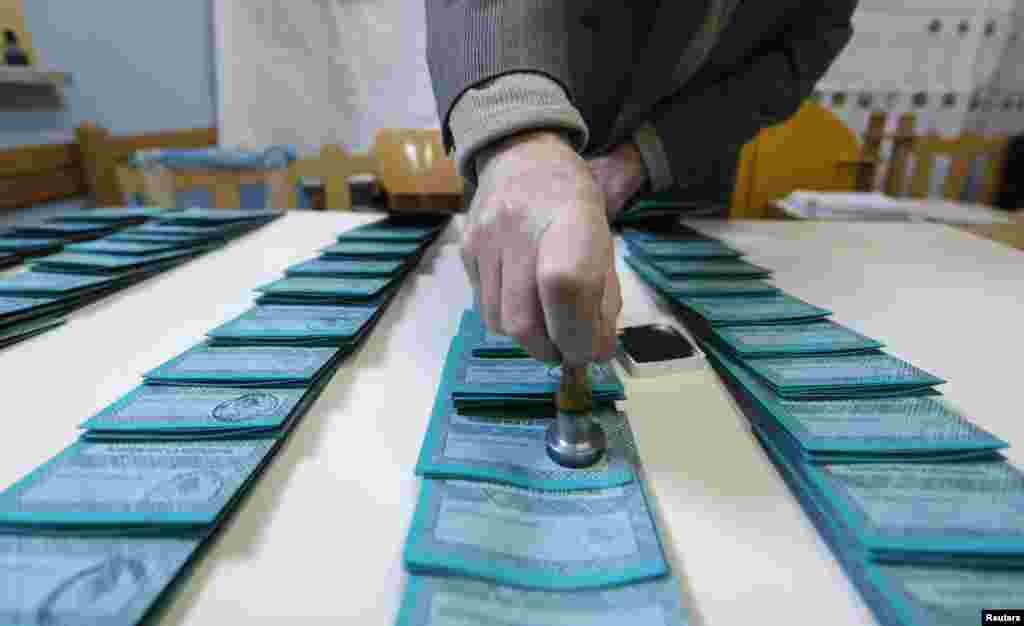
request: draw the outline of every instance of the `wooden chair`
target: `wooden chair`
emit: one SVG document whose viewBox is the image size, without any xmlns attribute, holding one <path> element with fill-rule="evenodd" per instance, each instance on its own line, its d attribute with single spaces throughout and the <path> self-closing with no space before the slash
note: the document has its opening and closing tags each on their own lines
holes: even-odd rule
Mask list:
<svg viewBox="0 0 1024 626">
<path fill-rule="evenodd" d="M 454 161 L 446 155 L 439 129 L 409 129 L 385 128 L 377 131 L 373 152 L 376 158 L 378 182 L 387 194 L 389 208 L 403 210 L 413 210 L 426 207 L 433 209 L 458 210 L 462 208 L 463 196 L 463 182 L 455 167 Z"/>
<path fill-rule="evenodd" d="M 147 164 L 141 168 L 147 203 L 167 207 L 179 206 L 178 197 L 180 193 L 204 188 L 210 191 L 213 208 L 238 208 L 242 207 L 241 188 L 245 185 L 263 185 L 267 190 L 264 208 L 295 208 L 297 203 L 295 189 L 289 183 L 293 178 L 290 172 L 290 167 L 247 169 L 201 167 L 189 168 L 172 168 Z"/>
<path fill-rule="evenodd" d="M 124 203 L 125 196 L 120 183 L 130 181 L 133 175 L 120 168 L 126 166 L 136 151 L 154 148 L 199 148 L 217 145 L 217 128 L 203 128 L 165 131 L 126 136 L 114 136 L 109 130 L 91 122 L 84 122 L 76 130 L 76 138 L 79 145 L 82 166 L 87 190 L 97 206 L 117 206 Z"/>
<path fill-rule="evenodd" d="M 337 210 L 350 210 L 352 206 L 350 183 L 351 177 L 362 174 L 378 175 L 377 161 L 373 152 L 362 154 L 350 154 L 344 147 L 337 145 L 326 145 L 321 147 L 318 157 L 299 158 L 291 165 L 289 188 L 294 192 L 304 179 L 320 179 L 325 193 L 324 205 L 326 209 Z"/>
<path fill-rule="evenodd" d="M 872 116 L 864 136 L 864 157 L 877 159 L 883 142 L 888 140 L 893 143 L 881 185 L 881 191 L 894 197 L 905 196 L 924 199 L 930 195 L 931 183 L 937 159 L 942 156 L 950 158 L 950 165 L 942 184 L 942 198 L 961 201 L 966 195 L 972 168 L 979 159 L 984 159 L 983 175 L 972 200 L 991 206 L 1001 185 L 1009 137 L 1004 135 L 984 136 L 967 130 L 956 137 L 943 137 L 934 132 L 923 135 L 915 135 L 916 116 L 911 112 L 900 116 L 895 133 L 885 133 L 886 119 L 884 113 L 876 112 Z M 858 181 L 857 190 L 870 191 L 875 187 L 873 175 L 868 181 Z"/>
</svg>

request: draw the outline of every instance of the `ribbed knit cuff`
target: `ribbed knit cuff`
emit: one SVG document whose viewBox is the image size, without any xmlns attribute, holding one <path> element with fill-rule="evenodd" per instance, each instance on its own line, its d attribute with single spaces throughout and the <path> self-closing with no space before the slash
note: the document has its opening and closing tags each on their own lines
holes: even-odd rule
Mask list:
<svg viewBox="0 0 1024 626">
<path fill-rule="evenodd" d="M 514 73 L 501 76 L 464 92 L 456 102 L 449 116 L 449 127 L 454 139 L 458 171 L 473 185 L 477 179 L 475 156 L 481 149 L 501 139 L 525 131 L 542 129 L 563 130 L 576 150 L 581 152 L 588 142 L 588 130 L 581 114 L 570 102 L 565 92 L 557 82 L 541 74 L 529 73 Z"/>
<path fill-rule="evenodd" d="M 649 124 L 644 124 L 634 132 L 633 139 L 640 152 L 648 173 L 648 177 L 652 191 L 662 191 L 671 187 L 674 181 L 668 157 L 660 139 L 654 127 Z"/>
</svg>

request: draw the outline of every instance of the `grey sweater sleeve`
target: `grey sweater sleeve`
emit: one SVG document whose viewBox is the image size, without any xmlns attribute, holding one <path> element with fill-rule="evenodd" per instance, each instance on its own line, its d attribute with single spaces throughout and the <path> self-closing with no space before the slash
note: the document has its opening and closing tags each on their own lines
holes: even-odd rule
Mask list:
<svg viewBox="0 0 1024 626">
<path fill-rule="evenodd" d="M 461 95 L 452 108 L 449 118 L 449 126 L 454 142 L 456 160 L 459 172 L 471 182 L 476 183 L 475 157 L 485 147 L 503 138 L 528 130 L 547 129 L 563 131 L 577 151 L 581 151 L 587 146 L 588 130 L 581 114 L 570 102 L 565 92 L 558 83 L 540 74 L 519 72 L 505 75 L 471 88 Z"/>
</svg>

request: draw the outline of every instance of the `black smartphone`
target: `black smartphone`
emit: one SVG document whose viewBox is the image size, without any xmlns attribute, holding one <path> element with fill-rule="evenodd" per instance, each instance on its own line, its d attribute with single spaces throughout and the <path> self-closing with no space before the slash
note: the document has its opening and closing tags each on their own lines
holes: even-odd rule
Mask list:
<svg viewBox="0 0 1024 626">
<path fill-rule="evenodd" d="M 694 356 L 695 349 L 691 342 L 680 332 L 672 326 L 660 324 L 645 325 L 626 327 L 619 332 L 619 339 L 624 351 L 634 362 L 639 364 L 684 359 Z"/>
</svg>

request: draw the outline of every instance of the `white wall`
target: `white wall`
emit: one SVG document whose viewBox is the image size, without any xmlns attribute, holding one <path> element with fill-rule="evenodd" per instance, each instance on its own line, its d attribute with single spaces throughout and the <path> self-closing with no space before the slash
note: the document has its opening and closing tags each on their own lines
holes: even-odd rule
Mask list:
<svg viewBox="0 0 1024 626">
<path fill-rule="evenodd" d="M 286 143 L 310 150 L 324 143 L 340 143 L 360 151 L 372 145 L 374 132 L 381 127 L 437 127 L 438 122 L 425 59 L 425 17 L 423 0 L 311 0 L 285 3 L 278 0 L 215 0 L 215 24 L 218 54 L 218 116 L 222 143 L 231 145 Z"/>
</svg>

